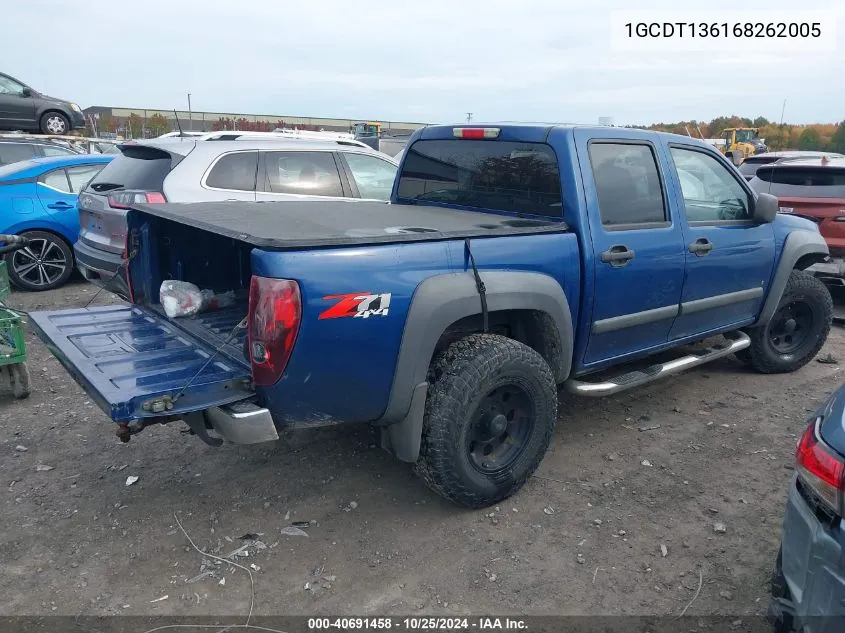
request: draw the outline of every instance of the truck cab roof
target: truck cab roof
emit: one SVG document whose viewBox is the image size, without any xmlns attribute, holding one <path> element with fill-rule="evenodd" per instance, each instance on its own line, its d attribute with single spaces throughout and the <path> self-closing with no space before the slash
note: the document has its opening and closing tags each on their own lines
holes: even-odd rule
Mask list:
<svg viewBox="0 0 845 633">
<path fill-rule="evenodd" d="M 488 138 L 492 140 L 526 142 L 546 142 L 552 130 L 561 130 L 571 134 L 576 129 L 588 132 L 600 131 L 606 134 L 608 130 L 613 130 L 616 138 L 641 138 L 645 135 L 659 136 L 670 142 L 674 140 L 688 145 L 693 144 L 705 148 L 712 149 L 712 145 L 696 138 L 680 135 L 637 128 L 612 127 L 583 124 L 491 122 L 487 123 L 473 123 L 463 125 L 430 125 L 418 130 L 412 140 L 447 139 L 460 138 L 455 130 L 496 130 L 495 137 L 493 131 Z"/>
</svg>

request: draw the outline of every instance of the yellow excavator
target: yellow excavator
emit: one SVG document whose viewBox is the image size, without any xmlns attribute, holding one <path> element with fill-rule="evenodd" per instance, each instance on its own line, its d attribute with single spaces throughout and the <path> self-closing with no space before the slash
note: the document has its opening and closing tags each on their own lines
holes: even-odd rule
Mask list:
<svg viewBox="0 0 845 633">
<path fill-rule="evenodd" d="M 755 154 L 766 152 L 768 149 L 763 140 L 758 137 L 758 128 L 726 128 L 722 133 L 722 137 L 724 144 L 719 146 L 719 150 L 729 158 L 735 165 L 739 165 L 748 157 Z"/>
</svg>

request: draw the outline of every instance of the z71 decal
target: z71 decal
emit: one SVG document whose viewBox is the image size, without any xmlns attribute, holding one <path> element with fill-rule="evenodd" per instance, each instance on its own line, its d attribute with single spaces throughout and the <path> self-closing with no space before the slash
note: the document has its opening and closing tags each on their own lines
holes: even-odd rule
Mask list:
<svg viewBox="0 0 845 633">
<path fill-rule="evenodd" d="M 333 305 L 319 315 L 319 320 L 349 317 L 358 318 L 368 318 L 372 316 L 387 316 L 391 298 L 391 293 L 373 294 L 366 292 L 357 292 L 347 294 L 324 296 L 323 300 L 336 301 Z"/>
</svg>

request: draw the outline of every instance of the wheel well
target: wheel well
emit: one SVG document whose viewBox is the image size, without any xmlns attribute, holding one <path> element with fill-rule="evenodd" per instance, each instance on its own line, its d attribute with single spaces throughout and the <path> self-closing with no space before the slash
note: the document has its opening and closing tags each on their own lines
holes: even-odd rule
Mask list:
<svg viewBox="0 0 845 633">
<path fill-rule="evenodd" d="M 70 121 L 70 117 L 68 113 L 58 108 L 52 107 L 40 113 L 39 120 L 40 121 L 47 115 L 51 113 L 56 113 L 60 114 L 64 117 Z"/>
<path fill-rule="evenodd" d="M 556 375 L 559 370 L 563 346 L 557 326 L 551 316 L 544 311 L 525 309 L 527 310 L 511 310 L 493 311 L 489 313 L 489 332 L 513 339 L 531 347 L 543 357 Z M 475 314 L 461 319 L 451 324 L 443 333 L 436 344 L 432 361 L 441 352 L 454 342 L 466 336 L 483 332 L 483 322 L 481 314 Z"/>
<path fill-rule="evenodd" d="M 47 233 L 56 237 L 62 241 L 70 250 L 72 259 L 71 266 L 75 265 L 75 256 L 73 248 L 73 243 L 66 237 L 56 230 L 49 228 L 26 228 L 17 232 L 17 235 L 22 235 L 25 233 L 39 231 L 37 232 Z"/>
<path fill-rule="evenodd" d="M 799 270 L 804 270 L 813 264 L 820 263 L 826 260 L 827 256 L 822 253 L 810 253 L 803 256 L 797 260 L 794 266 L 794 269 Z"/>
</svg>

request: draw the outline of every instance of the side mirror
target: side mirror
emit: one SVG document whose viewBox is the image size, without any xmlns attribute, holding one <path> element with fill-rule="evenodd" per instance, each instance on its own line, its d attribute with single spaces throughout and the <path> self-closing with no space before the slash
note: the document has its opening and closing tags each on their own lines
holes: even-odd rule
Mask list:
<svg viewBox="0 0 845 633">
<path fill-rule="evenodd" d="M 773 222 L 779 210 L 779 202 L 777 197 L 767 193 L 759 193 L 757 198 L 752 207 L 752 219 L 759 223 L 769 223 Z"/>
<path fill-rule="evenodd" d="M 24 87 L 21 92 L 21 96 L 26 97 L 31 97 L 33 93 L 32 89 L 28 87 Z"/>
</svg>

